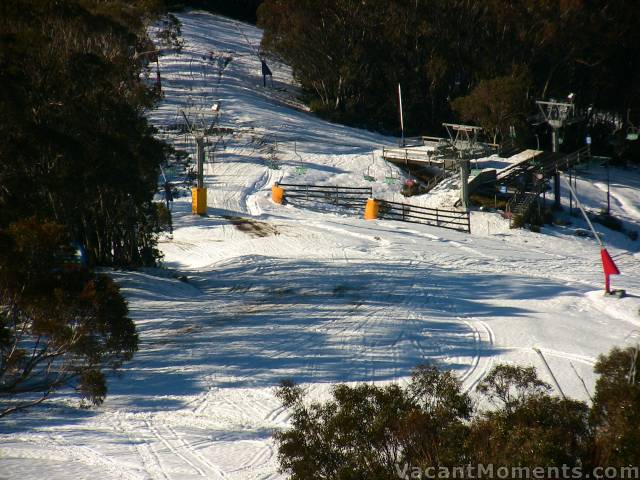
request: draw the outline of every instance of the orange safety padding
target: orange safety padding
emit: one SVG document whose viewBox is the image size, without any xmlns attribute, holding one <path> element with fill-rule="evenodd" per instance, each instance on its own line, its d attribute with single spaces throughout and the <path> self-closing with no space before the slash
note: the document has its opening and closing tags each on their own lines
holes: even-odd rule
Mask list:
<svg viewBox="0 0 640 480">
<path fill-rule="evenodd" d="M 274 203 L 278 204 L 282 204 L 284 200 L 284 196 L 285 192 L 283 188 L 279 187 L 276 183 L 276 185 L 272 186 L 272 199 Z"/>
<path fill-rule="evenodd" d="M 365 211 L 364 218 L 367 220 L 374 220 L 378 218 L 379 208 L 379 202 L 374 199 L 368 199 L 365 207 Z"/>
</svg>

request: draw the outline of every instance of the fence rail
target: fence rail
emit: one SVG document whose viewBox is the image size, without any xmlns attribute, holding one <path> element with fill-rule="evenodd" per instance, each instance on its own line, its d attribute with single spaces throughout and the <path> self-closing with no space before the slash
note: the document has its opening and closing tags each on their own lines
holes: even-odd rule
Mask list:
<svg viewBox="0 0 640 480">
<path fill-rule="evenodd" d="M 276 185 L 284 189 L 284 198 L 290 203 L 294 204 L 298 203 L 303 205 L 307 202 L 327 204 L 350 209 L 360 213 L 364 210 L 367 201 L 373 197 L 372 187 L 348 187 L 279 183 Z M 470 216 L 469 211 L 425 207 L 383 200 L 376 200 L 379 204 L 378 218 L 423 224 L 470 233 Z"/>
<path fill-rule="evenodd" d="M 402 221 L 412 223 L 418 223 L 470 233 L 470 215 L 468 211 L 443 209 L 418 206 L 409 204 L 379 200 L 380 204 L 379 211 L 379 218 L 385 219 Z"/>
<path fill-rule="evenodd" d="M 372 187 L 349 187 L 297 184 L 278 183 L 278 186 L 282 187 L 285 191 L 285 199 L 291 203 L 318 202 L 346 208 L 352 208 L 359 211 L 363 210 L 366 200 L 372 196 Z"/>
</svg>

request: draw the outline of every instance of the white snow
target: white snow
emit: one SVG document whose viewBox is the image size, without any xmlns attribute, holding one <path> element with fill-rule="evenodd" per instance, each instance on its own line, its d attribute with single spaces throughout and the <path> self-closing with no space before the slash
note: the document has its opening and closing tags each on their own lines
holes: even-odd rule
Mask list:
<svg viewBox="0 0 640 480">
<path fill-rule="evenodd" d="M 182 54 L 171 53 L 160 58 L 165 99 L 149 116 L 156 126 L 177 123 L 177 108 L 222 100 L 221 124 L 237 130 L 216 152 L 214 164 L 207 163 L 208 217 L 191 216 L 189 196 L 178 198 L 173 205 L 175 232 L 160 241 L 166 269 L 112 273 L 127 297 L 140 334 L 140 350 L 119 376 L 110 377 L 108 399 L 101 407 L 81 411 L 71 391 L 49 403 L 0 422 L 0 478 L 41 479 L 244 479 L 287 478 L 278 472 L 272 432 L 287 425 L 288 415 L 274 396 L 274 388 L 283 377 L 302 383 L 313 398 L 326 398 L 333 382 L 405 382 L 415 364 L 434 361 L 457 372 L 470 392 L 492 365 L 502 361 L 535 366 L 544 380 L 551 381 L 533 347 L 541 349 L 567 395 L 588 399 L 577 372 L 592 390 L 596 379 L 591 369 L 599 353 L 637 341 L 640 322 L 639 242 L 599 226 L 623 275 L 612 279 L 613 285 L 631 294 L 625 299 L 604 298 L 598 246 L 593 239 L 575 237 L 572 230 L 585 225 L 576 217 L 572 226 L 546 228 L 540 233 L 511 229 L 497 213 L 473 212 L 472 235 L 425 226 L 386 221 L 368 221 L 344 214 L 275 205 L 270 201 L 270 187 L 275 181 L 372 186 L 375 196 L 400 200 L 401 172 L 380 159 L 380 148 L 395 141 L 373 133 L 324 122 L 297 106 L 290 72 L 284 65 L 272 64 L 276 94 L 261 87 L 260 64 L 255 52 L 261 35 L 257 28 L 203 12 L 180 14 L 186 45 Z M 632 229 L 640 225 L 640 172 L 611 169 L 612 209 Z M 595 165 L 578 179 L 578 193 L 589 208 L 603 206 L 603 169 Z M 214 67 L 202 67 L 202 56 L 213 50 L 233 57 L 216 89 Z M 441 206 L 455 200 L 455 179 L 448 185 L 412 202 Z M 279 171 L 267 168 L 268 153 L 258 140 L 277 136 Z M 183 134 L 167 136 L 179 147 L 193 148 Z M 394 184 L 384 183 L 387 176 L 400 179 Z M 234 225 L 226 216 L 244 217 Z"/>
</svg>

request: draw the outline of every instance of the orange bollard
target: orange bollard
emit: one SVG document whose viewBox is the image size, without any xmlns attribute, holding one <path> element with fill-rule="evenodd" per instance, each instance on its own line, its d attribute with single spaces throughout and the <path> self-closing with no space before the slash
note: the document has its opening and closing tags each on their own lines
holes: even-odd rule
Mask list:
<svg viewBox="0 0 640 480">
<path fill-rule="evenodd" d="M 284 200 L 284 195 L 285 193 L 283 188 L 279 187 L 277 183 L 272 186 L 272 199 L 274 203 L 278 204 L 282 204 Z"/>
<path fill-rule="evenodd" d="M 376 200 L 371 198 L 367 200 L 365 208 L 364 218 L 367 220 L 374 220 L 378 218 L 379 206 L 379 202 Z"/>
</svg>

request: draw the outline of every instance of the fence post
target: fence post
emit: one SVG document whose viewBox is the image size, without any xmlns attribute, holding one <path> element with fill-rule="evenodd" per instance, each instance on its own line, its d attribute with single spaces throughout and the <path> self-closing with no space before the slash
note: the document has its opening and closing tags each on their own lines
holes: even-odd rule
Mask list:
<svg viewBox="0 0 640 480">
<path fill-rule="evenodd" d="M 308 201 L 309 199 L 308 193 L 309 193 L 308 185 L 305 185 L 305 200 Z"/>
<path fill-rule="evenodd" d="M 439 218 L 438 209 L 437 207 L 435 208 L 436 214 L 436 226 L 439 226 Z"/>
</svg>

